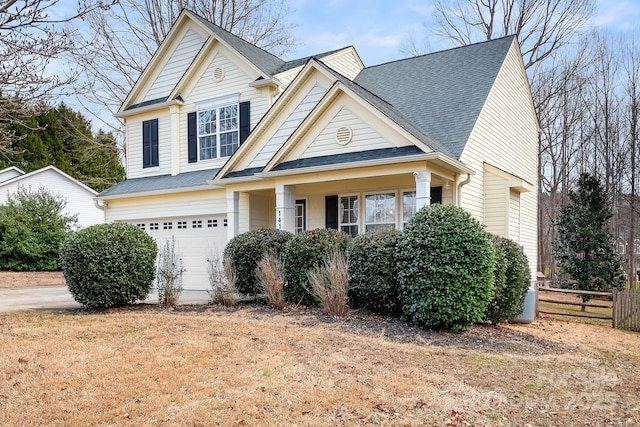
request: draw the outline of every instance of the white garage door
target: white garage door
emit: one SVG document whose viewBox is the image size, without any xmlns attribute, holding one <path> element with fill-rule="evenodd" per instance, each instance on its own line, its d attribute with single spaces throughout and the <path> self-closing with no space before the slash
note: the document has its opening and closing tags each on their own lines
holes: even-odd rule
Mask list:
<svg viewBox="0 0 640 427">
<path fill-rule="evenodd" d="M 216 256 L 221 259 L 227 240 L 227 224 L 226 215 L 214 215 L 205 217 L 190 217 L 158 218 L 136 221 L 132 223 L 145 231 L 154 238 L 160 251 L 174 236 L 176 251 L 182 259 L 183 266 L 186 270 L 183 275 L 183 288 L 190 290 L 210 290 L 210 285 L 208 277 L 208 260 Z"/>
</svg>

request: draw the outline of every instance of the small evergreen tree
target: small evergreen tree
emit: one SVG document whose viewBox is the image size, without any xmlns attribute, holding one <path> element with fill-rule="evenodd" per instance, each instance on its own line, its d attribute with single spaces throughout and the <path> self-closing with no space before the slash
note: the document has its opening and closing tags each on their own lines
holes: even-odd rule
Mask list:
<svg viewBox="0 0 640 427">
<path fill-rule="evenodd" d="M 63 210 L 67 202 L 62 196 L 53 194 L 41 187 L 36 191 L 30 191 L 21 186 L 15 193 L 9 194 L 6 205 L 0 206 L 0 269 L 18 271 L 36 271 L 59 270 L 59 246 L 76 223 L 76 216 L 64 215 Z"/>
<path fill-rule="evenodd" d="M 613 288 L 622 288 L 624 284 L 622 269 L 623 261 L 616 251 L 614 239 L 606 227 L 609 220 L 613 215 L 611 210 L 610 203 L 598 179 L 588 173 L 582 173 L 579 178 L 577 191 L 569 191 L 570 204 L 562 208 L 554 223 L 558 228 L 558 236 L 553 244 L 553 253 L 560 268 L 560 273 L 569 277 L 559 281 L 559 285 L 564 288 L 594 291 L 607 291 Z"/>
</svg>

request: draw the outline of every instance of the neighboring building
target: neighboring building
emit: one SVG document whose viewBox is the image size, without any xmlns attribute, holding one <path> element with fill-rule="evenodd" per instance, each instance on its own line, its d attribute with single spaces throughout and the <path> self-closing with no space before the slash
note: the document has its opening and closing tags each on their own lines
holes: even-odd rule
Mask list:
<svg viewBox="0 0 640 427">
<path fill-rule="evenodd" d="M 78 221 L 77 225 L 82 228 L 104 222 L 104 212 L 96 206 L 95 198 L 97 194 L 94 190 L 53 166 L 49 166 L 27 173 L 15 167 L 10 167 L 0 171 L 0 204 L 5 204 L 9 194 L 15 193 L 20 186 L 29 191 L 36 191 L 43 187 L 54 195 L 58 195 L 65 199 L 67 203 L 62 212 L 67 215 L 77 215 Z"/>
<path fill-rule="evenodd" d="M 353 46 L 287 63 L 187 11 L 183 11 L 116 115 L 126 123 L 127 179 L 97 196 L 105 209 L 106 221 L 130 222 L 145 230 L 161 244 L 174 235 L 185 266 L 184 288 L 208 289 L 207 259 L 220 252 L 234 235 L 260 227 L 274 227 L 293 232 L 317 228 L 336 228 L 353 235 L 381 227 L 401 228 L 416 210 L 429 203 L 451 203 L 465 208 L 491 232 L 518 241 L 529 258 L 531 271 L 536 271 L 537 237 L 537 161 L 538 125 L 517 39 L 509 37 L 365 68 Z"/>
</svg>

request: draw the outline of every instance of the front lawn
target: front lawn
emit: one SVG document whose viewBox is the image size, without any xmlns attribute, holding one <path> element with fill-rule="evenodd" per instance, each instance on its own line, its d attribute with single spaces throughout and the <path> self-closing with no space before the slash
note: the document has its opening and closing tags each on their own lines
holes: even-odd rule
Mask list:
<svg viewBox="0 0 640 427">
<path fill-rule="evenodd" d="M 324 316 L 318 311 L 284 312 L 249 306 L 232 309 L 216 307 L 179 307 L 170 311 L 149 305 L 101 312 L 67 311 L 0 314 L 0 425 L 153 425 L 157 426 L 260 425 L 461 425 L 632 425 L 640 423 L 640 378 L 637 373 L 640 362 L 640 335 L 599 326 L 578 324 L 546 318 L 535 324 L 494 327 L 475 326 L 463 334 L 430 331 L 396 320 L 353 313 L 345 320 Z"/>
</svg>

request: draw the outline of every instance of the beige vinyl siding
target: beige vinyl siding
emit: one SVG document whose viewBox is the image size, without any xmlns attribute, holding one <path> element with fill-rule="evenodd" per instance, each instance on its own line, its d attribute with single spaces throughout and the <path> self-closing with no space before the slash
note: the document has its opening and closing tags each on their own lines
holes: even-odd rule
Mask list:
<svg viewBox="0 0 640 427">
<path fill-rule="evenodd" d="M 127 176 L 129 179 L 138 177 L 163 175 L 171 173 L 171 118 L 167 108 L 165 110 L 148 113 L 128 118 L 126 124 L 127 133 L 126 137 L 127 169 Z M 143 151 L 142 153 L 143 121 L 158 119 L 158 133 L 159 167 L 143 168 Z"/>
<path fill-rule="evenodd" d="M 239 95 L 239 102 L 250 101 L 250 112 L 251 130 L 255 127 L 259 120 L 266 112 L 270 105 L 269 97 L 263 94 L 258 90 L 247 85 L 256 79 L 247 73 L 247 71 L 230 59 L 233 54 L 220 46 L 215 50 L 210 63 L 206 66 L 186 95 L 180 118 L 180 166 L 181 172 L 221 167 L 228 158 L 214 159 L 192 163 L 188 163 L 187 128 L 187 114 L 196 110 L 196 103 L 209 101 L 228 96 Z M 216 82 L 213 77 L 213 71 L 217 66 L 224 69 L 225 75 L 222 81 Z"/>
<path fill-rule="evenodd" d="M 520 199 L 520 193 L 518 191 L 511 189 L 509 193 L 509 230 L 508 237 L 516 242 L 520 242 L 520 218 L 521 214 Z"/>
<path fill-rule="evenodd" d="M 352 80 L 362 69 L 362 65 L 356 56 L 352 48 L 347 48 L 345 49 L 323 58 L 319 58 L 323 63 L 343 75 Z M 292 82 L 302 69 L 304 66 L 298 66 L 275 76 L 281 83 L 283 86 L 287 87 Z"/>
<path fill-rule="evenodd" d="M 362 65 L 357 59 L 351 50 L 346 50 L 339 55 L 333 56 L 333 55 L 326 59 L 321 59 L 321 61 L 341 74 L 352 80 L 357 76 L 362 69 Z"/>
<path fill-rule="evenodd" d="M 508 237 L 508 220 L 507 216 L 509 207 L 507 180 L 485 171 L 484 199 L 485 197 L 484 212 L 485 223 L 488 232 L 504 237 Z"/>
<path fill-rule="evenodd" d="M 247 231 L 262 228 L 275 228 L 275 196 L 271 197 L 266 194 L 251 194 L 250 199 L 250 205 L 249 209 L 250 213 L 250 223 Z"/>
<path fill-rule="evenodd" d="M 342 107 L 330 122 L 320 133 L 313 142 L 300 156 L 300 158 L 306 158 L 337 154 L 357 152 L 362 151 L 396 147 L 383 137 L 348 108 Z M 339 128 L 344 126 L 350 128 L 352 132 L 352 139 L 348 144 L 344 145 L 339 144 L 336 140 L 336 133 Z"/>
<path fill-rule="evenodd" d="M 145 95 L 142 101 L 148 101 L 168 96 L 187 69 L 203 45 L 205 40 L 201 35 L 189 28 L 172 53 L 170 57 L 154 81 Z"/>
<path fill-rule="evenodd" d="M 117 199 L 107 200 L 106 222 L 118 221 L 130 221 L 142 218 L 152 218 L 220 214 L 226 214 L 227 210 L 225 190 L 219 189 L 149 196 L 135 196 L 125 199 Z"/>
<path fill-rule="evenodd" d="M 328 91 L 319 84 L 315 84 L 300 103 L 285 121 L 282 125 L 268 141 L 249 165 L 249 168 L 265 166 L 268 162 L 300 124 L 309 113 L 317 104 L 324 95 Z"/>
<path fill-rule="evenodd" d="M 538 127 L 529 93 L 529 89 L 517 46 L 513 44 L 510 49 L 462 154 L 460 160 L 476 171 L 469 184 L 462 187 L 461 203 L 464 208 L 468 210 L 481 222 L 486 222 L 483 196 L 484 174 L 483 161 L 490 161 L 492 165 L 508 173 L 525 180 L 533 186 L 532 192 L 522 193 L 520 202 L 521 212 L 520 219 L 521 229 L 519 242 L 524 248 L 532 269 L 535 273 L 537 258 L 537 222 L 536 218 L 537 178 Z"/>
</svg>

